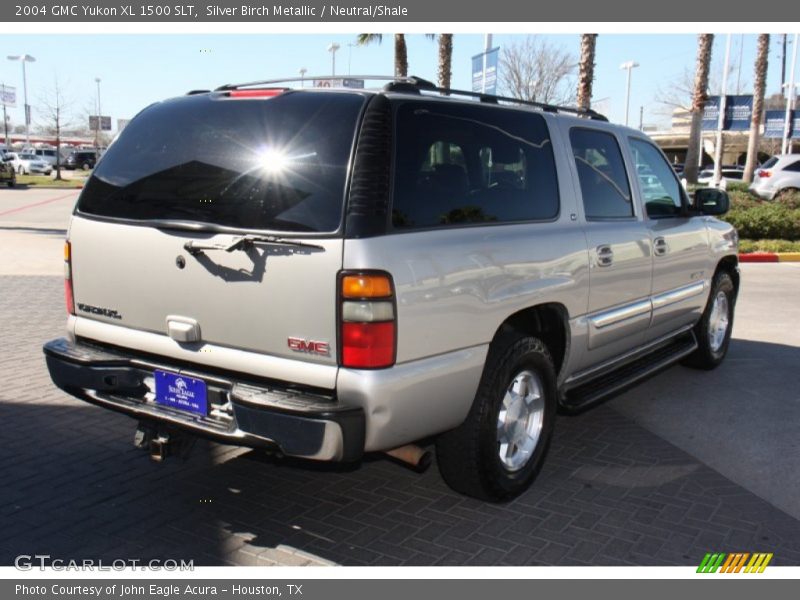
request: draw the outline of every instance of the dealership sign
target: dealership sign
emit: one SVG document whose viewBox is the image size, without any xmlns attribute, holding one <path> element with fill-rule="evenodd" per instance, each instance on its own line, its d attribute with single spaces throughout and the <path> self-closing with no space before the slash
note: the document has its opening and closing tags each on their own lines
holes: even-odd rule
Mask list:
<svg viewBox="0 0 800 600">
<path fill-rule="evenodd" d="M 752 113 L 753 95 L 727 95 L 722 130 L 727 131 L 746 131 L 750 128 Z M 702 127 L 703 131 L 717 130 L 719 126 L 720 96 L 712 96 L 707 99 L 703 112 Z"/>
<path fill-rule="evenodd" d="M 497 74 L 499 51 L 499 46 L 486 52 L 476 55 L 472 57 L 472 91 L 490 94 L 497 94 Z"/>
<path fill-rule="evenodd" d="M 765 112 L 765 123 L 764 138 L 781 139 L 784 137 L 784 131 L 786 115 L 785 110 L 769 110 Z M 791 111 L 790 116 L 790 137 L 794 139 L 800 139 L 800 111 Z"/>
<path fill-rule="evenodd" d="M 16 107 L 16 88 L 2 84 L 0 84 L 0 105 L 11 108 Z"/>
</svg>

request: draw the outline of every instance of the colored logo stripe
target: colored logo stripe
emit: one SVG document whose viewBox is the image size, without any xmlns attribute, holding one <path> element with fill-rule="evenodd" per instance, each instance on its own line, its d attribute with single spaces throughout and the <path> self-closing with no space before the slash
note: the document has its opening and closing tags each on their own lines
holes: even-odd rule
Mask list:
<svg viewBox="0 0 800 600">
<path fill-rule="evenodd" d="M 773 553 L 724 553 L 707 553 L 701 562 L 696 572 L 701 573 L 715 573 L 719 570 L 720 573 L 763 573 L 773 557 Z"/>
</svg>

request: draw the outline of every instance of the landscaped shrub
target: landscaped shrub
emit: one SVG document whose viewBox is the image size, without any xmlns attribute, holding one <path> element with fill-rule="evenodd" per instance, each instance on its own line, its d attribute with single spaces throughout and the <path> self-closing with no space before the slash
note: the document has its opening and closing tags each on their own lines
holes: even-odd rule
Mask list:
<svg viewBox="0 0 800 600">
<path fill-rule="evenodd" d="M 739 243 L 739 250 L 741 253 L 764 252 L 800 252 L 800 241 L 776 240 L 766 239 L 768 240 L 757 240 L 741 239 Z"/>
<path fill-rule="evenodd" d="M 800 240 L 800 209 L 791 208 L 780 202 L 762 202 L 749 205 L 743 200 L 739 203 L 733 205 L 731 211 L 722 218 L 732 224 L 737 230 L 740 238 L 744 238 L 756 240 L 769 239 Z"/>
</svg>

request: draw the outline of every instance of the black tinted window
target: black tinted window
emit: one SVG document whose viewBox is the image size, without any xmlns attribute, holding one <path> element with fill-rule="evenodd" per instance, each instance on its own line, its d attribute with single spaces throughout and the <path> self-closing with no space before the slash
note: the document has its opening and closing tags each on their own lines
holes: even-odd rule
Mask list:
<svg viewBox="0 0 800 600">
<path fill-rule="evenodd" d="M 800 172 L 800 160 L 798 160 L 784 168 L 785 171 L 796 172 Z"/>
<path fill-rule="evenodd" d="M 559 206 L 557 179 L 552 149 L 545 122 L 539 115 L 476 105 L 406 102 L 398 107 L 396 115 L 396 158 L 394 174 L 393 223 L 395 227 L 413 228 L 511 221 L 542 220 L 557 217 Z"/>
<path fill-rule="evenodd" d="M 573 128 L 570 133 L 571 144 L 579 179 L 586 218 L 611 218 L 630 217 L 634 215 L 630 189 L 624 163 L 619 146 L 613 135 L 602 131 L 583 128 Z"/>
<path fill-rule="evenodd" d="M 630 144 L 637 170 L 641 194 L 648 216 L 652 217 L 675 216 L 682 213 L 682 196 L 681 187 L 670 165 L 653 145 L 643 140 L 632 138 Z"/>
<path fill-rule="evenodd" d="M 140 220 L 165 219 L 196 221 L 240 228 L 323 232 L 336 230 L 340 222 L 346 175 L 355 128 L 364 99 L 358 94 L 324 93 L 288 93 L 269 99 L 234 99 L 201 95 L 164 102 L 146 109 L 129 124 L 104 155 L 82 193 L 78 207 L 81 212 Z"/>
</svg>

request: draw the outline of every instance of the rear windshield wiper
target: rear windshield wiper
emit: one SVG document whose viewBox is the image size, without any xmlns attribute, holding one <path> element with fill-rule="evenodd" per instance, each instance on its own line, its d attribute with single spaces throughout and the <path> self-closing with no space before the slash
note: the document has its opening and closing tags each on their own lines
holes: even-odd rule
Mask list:
<svg viewBox="0 0 800 600">
<path fill-rule="evenodd" d="M 285 247 L 292 247 L 324 251 L 326 249 L 319 245 L 296 241 L 289 240 L 276 236 L 244 235 L 233 238 L 230 244 L 222 244 L 199 242 L 193 240 L 189 241 L 184 244 L 184 249 L 192 255 L 197 255 L 209 250 L 223 250 L 227 252 L 231 252 L 239 250 L 245 251 L 256 245 L 265 245 Z"/>
</svg>

